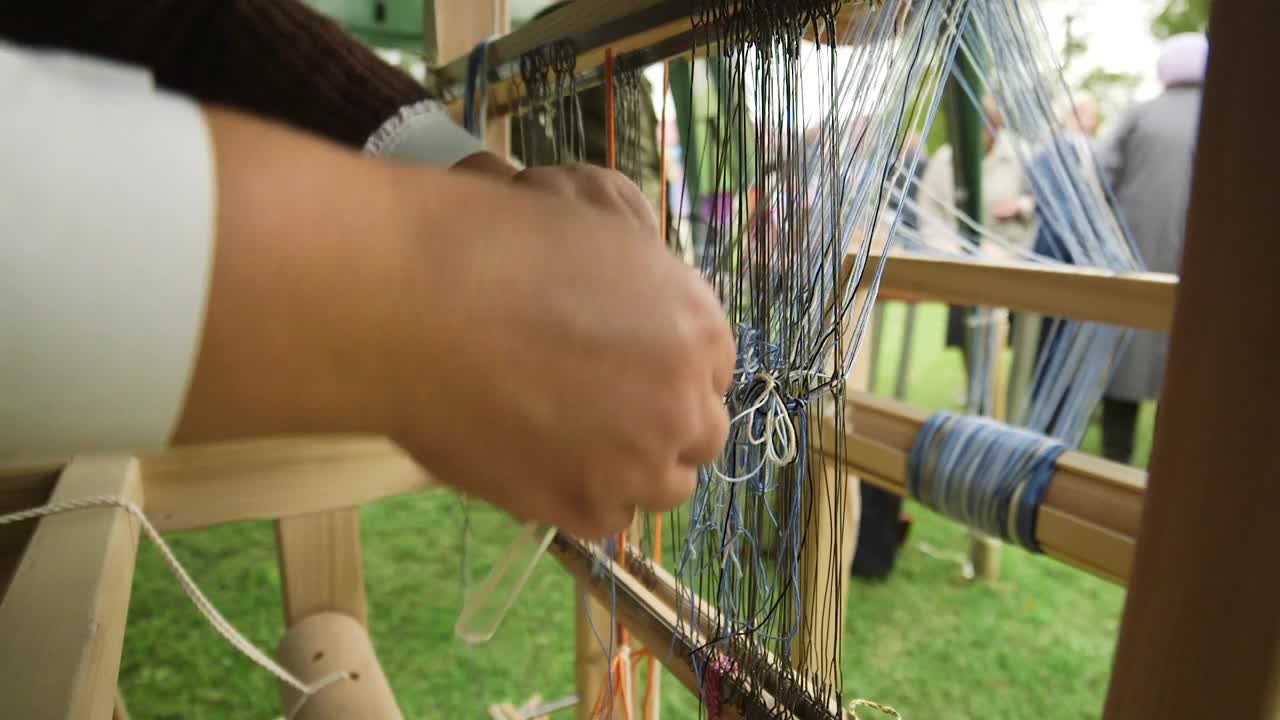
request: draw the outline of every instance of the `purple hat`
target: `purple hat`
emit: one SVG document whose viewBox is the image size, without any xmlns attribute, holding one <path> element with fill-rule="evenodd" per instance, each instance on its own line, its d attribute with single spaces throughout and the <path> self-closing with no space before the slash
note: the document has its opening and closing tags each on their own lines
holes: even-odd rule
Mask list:
<svg viewBox="0 0 1280 720">
<path fill-rule="evenodd" d="M 1202 33 L 1185 33 L 1171 36 L 1163 43 L 1157 63 L 1157 77 L 1164 86 L 1187 84 L 1201 84 L 1204 79 L 1209 49 L 1207 38 Z"/>
</svg>

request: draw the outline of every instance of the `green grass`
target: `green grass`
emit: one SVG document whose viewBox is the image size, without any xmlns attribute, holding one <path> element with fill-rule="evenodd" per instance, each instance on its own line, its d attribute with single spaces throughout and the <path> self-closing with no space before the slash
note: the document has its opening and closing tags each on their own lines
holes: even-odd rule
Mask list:
<svg viewBox="0 0 1280 720">
<path fill-rule="evenodd" d="M 1001 580 L 995 587 L 962 581 L 955 560 L 968 550 L 965 530 L 911 503 L 916 524 L 895 574 L 886 583 L 854 583 L 850 597 L 844 665 L 846 693 L 893 704 L 911 720 L 1077 719 L 1099 717 L 1123 595 L 1122 590 L 1047 559 L 1006 547 Z M 435 493 L 384 501 L 361 510 L 362 536 L 374 642 L 407 719 L 481 718 L 492 701 L 520 702 L 536 692 L 550 699 L 573 692 L 573 589 L 567 575 L 546 558 L 492 644 L 474 650 L 451 639 L 460 604 L 461 513 L 453 495 Z M 227 718 L 267 720 L 281 715 L 274 679 L 231 650 L 199 617 L 150 546 L 140 551 L 120 682 L 133 715 L 140 720 Z M 249 523 L 172 537 L 173 548 L 219 609 L 252 640 L 271 650 L 284 631 L 273 535 L 267 523 Z M 959 357 L 940 348 L 945 311 L 936 305 L 920 307 L 907 399 L 930 409 L 951 407 L 962 389 Z M 478 508 L 473 511 L 473 567 L 486 567 L 505 547 L 517 527 L 499 513 Z M 887 306 L 875 387 L 890 389 L 901 341 L 902 306 Z M 696 701 L 673 680 L 664 683 L 664 717 L 696 718 Z M 1143 408 L 1137 462 L 1144 465 L 1149 451 L 1153 409 Z M 1099 438 L 1095 428 L 1084 446 L 1096 451 Z"/>
</svg>

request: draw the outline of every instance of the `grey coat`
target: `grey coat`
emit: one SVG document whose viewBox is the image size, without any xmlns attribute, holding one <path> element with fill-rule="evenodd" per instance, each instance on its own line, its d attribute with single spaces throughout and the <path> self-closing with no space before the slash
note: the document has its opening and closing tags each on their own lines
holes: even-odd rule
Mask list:
<svg viewBox="0 0 1280 720">
<path fill-rule="evenodd" d="M 1197 134 L 1201 97 L 1200 87 L 1181 86 L 1169 88 L 1157 98 L 1132 108 L 1119 122 L 1114 132 L 1100 144 L 1098 158 L 1115 194 L 1118 209 L 1148 270 L 1155 272 L 1179 273 L 1185 230 L 1185 221 L 1192 174 L 1192 160 Z M 1135 401 L 1154 399 L 1159 395 L 1167 351 L 1167 337 L 1147 332 L 1137 332 L 1122 356 L 1106 393 L 1107 397 Z"/>
</svg>

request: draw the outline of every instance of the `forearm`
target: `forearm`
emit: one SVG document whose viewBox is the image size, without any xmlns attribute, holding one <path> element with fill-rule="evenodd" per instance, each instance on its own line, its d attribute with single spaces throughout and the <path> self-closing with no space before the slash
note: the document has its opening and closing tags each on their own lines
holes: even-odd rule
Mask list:
<svg viewBox="0 0 1280 720">
<path fill-rule="evenodd" d="M 430 244 L 442 240 L 421 233 L 406 219 L 396 184 L 411 182 L 418 190 L 422 213 L 458 200 L 445 172 L 374 162 L 321 142 L 224 111 L 207 111 L 214 150 L 217 182 L 217 230 L 212 279 L 198 358 L 175 441 L 206 441 L 238 436 L 308 432 L 396 432 L 399 393 L 388 386 L 395 357 L 403 356 L 405 309 L 411 266 L 422 264 Z"/>
</svg>

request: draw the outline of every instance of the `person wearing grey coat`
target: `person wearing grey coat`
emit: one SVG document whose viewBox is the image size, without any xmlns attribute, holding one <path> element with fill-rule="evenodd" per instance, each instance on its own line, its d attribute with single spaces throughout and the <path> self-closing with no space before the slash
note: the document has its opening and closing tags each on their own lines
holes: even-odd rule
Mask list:
<svg viewBox="0 0 1280 720">
<path fill-rule="evenodd" d="M 1149 271 L 1172 273 L 1179 272 L 1201 101 L 1201 89 L 1208 52 L 1207 40 L 1200 33 L 1171 37 L 1162 48 L 1157 72 L 1166 89 L 1157 98 L 1133 107 L 1118 122 L 1114 131 L 1100 144 L 1097 156 L 1114 194 L 1118 211 Z M 1103 448 L 1105 457 L 1128 464 L 1132 458 L 1139 403 L 1159 397 L 1167 350 L 1167 336 L 1137 331 L 1119 360 L 1103 400 Z"/>
</svg>

